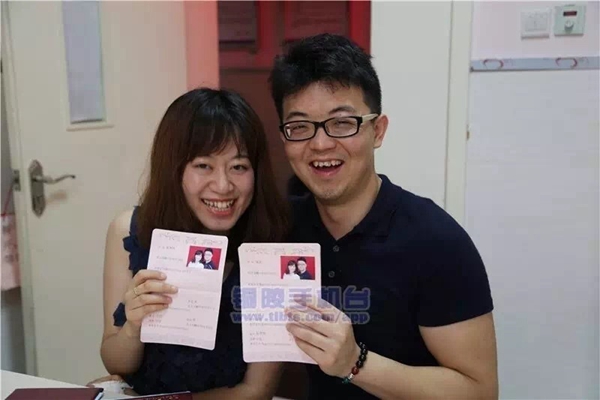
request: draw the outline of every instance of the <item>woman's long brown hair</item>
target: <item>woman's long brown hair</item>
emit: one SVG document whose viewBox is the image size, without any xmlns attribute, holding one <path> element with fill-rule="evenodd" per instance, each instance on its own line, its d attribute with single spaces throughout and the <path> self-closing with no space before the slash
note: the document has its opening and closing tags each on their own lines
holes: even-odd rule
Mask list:
<svg viewBox="0 0 600 400">
<path fill-rule="evenodd" d="M 241 96 L 232 91 L 199 88 L 182 95 L 169 106 L 157 129 L 151 152 L 149 181 L 141 199 L 137 215 L 138 237 L 142 247 L 149 248 L 153 229 L 157 228 L 185 232 L 202 233 L 205 229 L 185 200 L 182 185 L 183 172 L 187 164 L 197 157 L 217 153 L 233 142 L 240 151 L 246 150 L 255 174 L 254 196 L 247 210 L 229 233 L 228 259 L 237 260 L 237 249 L 242 242 L 281 242 L 289 230 L 290 219 L 288 206 L 279 193 L 276 185 L 269 155 L 266 135 L 260 118 Z"/>
</svg>

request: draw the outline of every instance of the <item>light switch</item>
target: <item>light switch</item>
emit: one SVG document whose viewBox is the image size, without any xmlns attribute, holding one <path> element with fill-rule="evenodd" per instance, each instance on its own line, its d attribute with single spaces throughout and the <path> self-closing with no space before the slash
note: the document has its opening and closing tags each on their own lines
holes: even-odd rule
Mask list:
<svg viewBox="0 0 600 400">
<path fill-rule="evenodd" d="M 586 6 L 582 4 L 568 4 L 570 5 L 556 6 L 555 9 L 555 17 L 554 34 L 555 36 L 578 35 L 584 35 L 585 14 Z"/>
<path fill-rule="evenodd" d="M 551 28 L 551 9 L 528 10 L 521 12 L 521 38 L 544 37 L 549 37 Z"/>
</svg>

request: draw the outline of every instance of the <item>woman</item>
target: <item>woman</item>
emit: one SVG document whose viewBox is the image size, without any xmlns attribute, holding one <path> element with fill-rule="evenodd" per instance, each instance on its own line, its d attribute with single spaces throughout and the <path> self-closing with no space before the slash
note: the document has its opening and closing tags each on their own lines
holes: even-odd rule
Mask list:
<svg viewBox="0 0 600 400">
<path fill-rule="evenodd" d="M 202 262 L 203 256 L 204 255 L 202 251 L 203 250 L 197 250 L 194 254 L 194 258 L 188 263 L 187 267 L 190 268 L 197 268 L 204 269 L 204 263 Z"/>
<path fill-rule="evenodd" d="M 296 261 L 290 260 L 287 264 L 285 273 L 284 274 L 282 278 L 285 280 L 300 280 L 300 276 L 298 274 Z"/>
<path fill-rule="evenodd" d="M 101 349 L 102 360 L 109 373 L 122 376 L 137 394 L 152 394 L 188 390 L 197 394 L 194 399 L 215 398 L 238 399 L 271 398 L 276 390 L 281 366 L 276 363 L 258 363 L 246 365 L 242 359 L 241 325 L 232 323 L 232 289 L 240 284 L 236 250 L 242 242 L 282 242 L 288 228 L 288 216 L 286 206 L 277 191 L 268 153 L 266 134 L 258 116 L 239 95 L 225 90 L 196 89 L 181 96 L 170 105 L 158 127 L 152 149 L 149 181 L 139 206 L 118 216 L 110 225 L 107 236 L 104 281 L 104 331 Z M 177 289 L 165 283 L 159 272 L 146 270 L 153 228 L 228 236 L 229 242 L 227 251 L 215 350 L 211 351 L 183 346 L 141 343 L 140 331 L 143 318 L 153 312 L 169 307 L 170 297 Z"/>
</svg>

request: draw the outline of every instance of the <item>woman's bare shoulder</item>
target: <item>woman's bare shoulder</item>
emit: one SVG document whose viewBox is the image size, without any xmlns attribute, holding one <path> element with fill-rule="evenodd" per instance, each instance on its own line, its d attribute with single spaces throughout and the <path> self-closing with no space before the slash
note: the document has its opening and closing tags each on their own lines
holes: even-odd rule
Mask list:
<svg viewBox="0 0 600 400">
<path fill-rule="evenodd" d="M 125 237 L 129 235 L 129 232 L 131 223 L 131 219 L 133 215 L 133 208 L 122 212 L 115 217 L 112 221 L 109 227 L 108 233 L 112 236 L 113 235 L 119 237 Z"/>
</svg>

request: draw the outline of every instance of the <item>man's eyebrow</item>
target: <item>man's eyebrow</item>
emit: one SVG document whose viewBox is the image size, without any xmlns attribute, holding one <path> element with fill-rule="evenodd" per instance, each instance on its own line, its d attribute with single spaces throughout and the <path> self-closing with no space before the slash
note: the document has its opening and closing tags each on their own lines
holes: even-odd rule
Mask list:
<svg viewBox="0 0 600 400">
<path fill-rule="evenodd" d="M 346 112 L 355 113 L 356 111 L 357 110 L 350 106 L 339 106 L 330 111 L 329 114 L 332 115 L 341 112 Z"/>
<path fill-rule="evenodd" d="M 289 113 L 288 113 L 284 120 L 287 120 L 294 117 L 300 117 L 307 118 L 308 116 L 307 114 L 299 111 L 293 111 Z"/>
<path fill-rule="evenodd" d="M 356 113 L 356 109 L 351 106 L 340 106 L 333 109 L 329 112 L 329 116 L 337 113 L 342 112 Z M 286 116 L 285 120 L 287 120 L 291 118 L 296 117 L 308 118 L 308 114 L 298 111 L 292 111 Z"/>
</svg>

